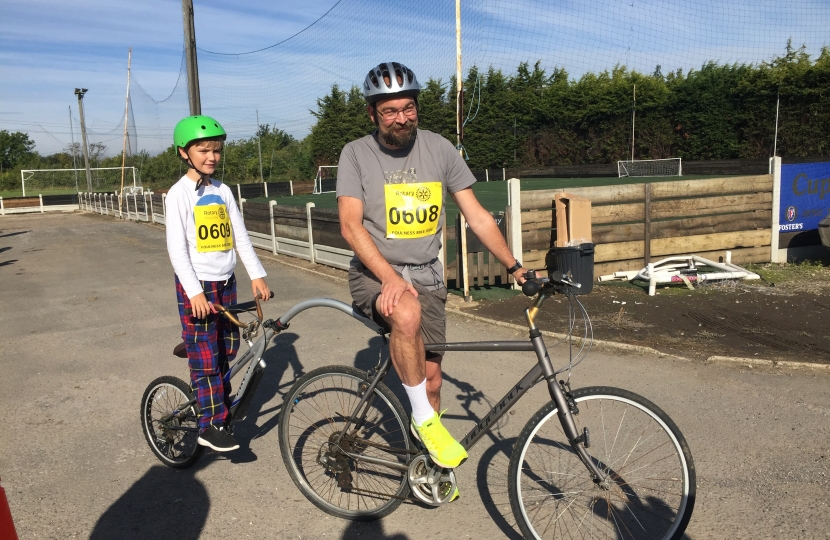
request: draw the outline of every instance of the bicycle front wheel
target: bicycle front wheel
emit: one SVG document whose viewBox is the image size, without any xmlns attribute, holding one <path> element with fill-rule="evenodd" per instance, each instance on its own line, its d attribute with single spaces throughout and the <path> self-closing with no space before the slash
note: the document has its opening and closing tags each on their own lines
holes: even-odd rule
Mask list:
<svg viewBox="0 0 830 540">
<path fill-rule="evenodd" d="M 665 413 L 645 398 L 624 390 L 606 387 L 590 387 L 572 392 L 579 412 L 573 416 L 580 433 L 588 427 L 591 445 L 588 450 L 599 469 L 609 476 L 604 484 L 597 485 L 567 440 L 558 417 L 555 403 L 550 402 L 539 410 L 523 429 L 514 447 L 509 466 L 509 496 L 514 516 L 525 537 L 539 539 L 576 538 L 673 540 L 681 537 L 690 519 L 695 501 L 696 481 L 694 464 L 687 444 L 677 427 Z"/>
<path fill-rule="evenodd" d="M 141 421 L 145 438 L 153 452 L 162 463 L 173 468 L 187 468 L 194 464 L 203 453 L 204 447 L 197 444 L 198 432 L 198 407 L 194 404 L 186 405 L 193 397 L 191 387 L 180 379 L 170 376 L 163 376 L 150 383 L 144 392 L 141 403 Z"/>
<path fill-rule="evenodd" d="M 372 520 L 386 516 L 398 507 L 409 491 L 405 467 L 409 460 L 411 446 L 407 417 L 399 400 L 382 382 L 376 386 L 366 405 L 355 410 L 368 385 L 366 372 L 343 366 L 329 366 L 312 371 L 298 380 L 285 397 L 279 425 L 281 450 L 284 462 L 294 483 L 311 502 L 323 511 L 341 518 L 356 520 Z"/>
</svg>

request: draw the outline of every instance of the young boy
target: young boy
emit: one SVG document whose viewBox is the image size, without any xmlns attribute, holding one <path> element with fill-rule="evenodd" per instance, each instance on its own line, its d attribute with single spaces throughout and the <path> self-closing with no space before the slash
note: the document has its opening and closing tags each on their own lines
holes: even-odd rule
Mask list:
<svg viewBox="0 0 830 540">
<path fill-rule="evenodd" d="M 225 185 L 211 178 L 220 159 L 226 132 L 216 120 L 206 116 L 190 116 L 180 121 L 174 129 L 174 146 L 189 170 L 168 192 L 166 200 L 166 235 L 168 252 L 174 270 L 179 312 L 189 364 L 191 384 L 195 391 L 200 409 L 198 443 L 221 452 L 239 449 L 227 426 L 231 382 L 225 379 L 229 360 L 234 358 L 239 346 L 239 331 L 214 309 L 213 303 L 228 306 L 236 303 L 236 283 L 234 273 L 236 262 L 235 246 L 252 282 L 253 294 L 268 300 L 271 293 L 263 278 L 266 274 L 254 251 L 242 218 L 230 189 Z M 192 315 L 185 315 L 185 309 L 192 309 Z"/>
</svg>

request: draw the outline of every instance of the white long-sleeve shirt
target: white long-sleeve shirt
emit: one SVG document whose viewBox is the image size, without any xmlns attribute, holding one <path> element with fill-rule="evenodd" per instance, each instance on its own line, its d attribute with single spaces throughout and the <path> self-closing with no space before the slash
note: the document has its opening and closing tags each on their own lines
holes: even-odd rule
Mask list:
<svg viewBox="0 0 830 540">
<path fill-rule="evenodd" d="M 236 254 L 234 249 L 202 252 L 197 251 L 196 229 L 194 207 L 225 204 L 230 222 L 234 248 L 236 248 L 249 276 L 253 280 L 267 275 L 255 253 L 242 218 L 230 188 L 218 181 L 211 179 L 211 184 L 203 186 L 195 190 L 196 183 L 184 175 L 169 191 L 166 198 L 166 236 L 168 252 L 174 271 L 190 299 L 204 291 L 199 281 L 223 281 L 230 278 L 236 265 Z"/>
</svg>

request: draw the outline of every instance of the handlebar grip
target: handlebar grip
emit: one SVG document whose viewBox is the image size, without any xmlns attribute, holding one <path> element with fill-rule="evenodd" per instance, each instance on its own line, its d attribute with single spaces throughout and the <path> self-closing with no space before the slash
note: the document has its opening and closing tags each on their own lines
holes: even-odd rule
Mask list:
<svg viewBox="0 0 830 540">
<path fill-rule="evenodd" d="M 541 290 L 543 286 L 543 282 L 533 279 L 531 280 L 526 280 L 522 285 L 522 291 L 524 295 L 529 296 L 534 296 Z"/>
</svg>

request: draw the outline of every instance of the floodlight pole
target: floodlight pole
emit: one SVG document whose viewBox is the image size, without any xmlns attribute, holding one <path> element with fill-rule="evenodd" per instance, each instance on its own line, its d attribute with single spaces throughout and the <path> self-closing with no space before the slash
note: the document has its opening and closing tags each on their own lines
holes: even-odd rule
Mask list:
<svg viewBox="0 0 830 540">
<path fill-rule="evenodd" d="M 92 184 L 90 167 L 89 162 L 89 155 L 84 117 L 83 100 L 84 95 L 88 90 L 85 88 L 75 88 L 74 94 L 77 96 L 78 102 L 81 126 L 82 141 L 84 154 L 86 174 L 88 193 L 92 193 Z"/>
<path fill-rule="evenodd" d="M 258 118 L 258 108 L 256 111 L 257 133 L 258 152 L 259 158 L 259 162 L 260 174 L 261 182 L 264 183 L 263 170 L 262 164 L 261 145 L 261 138 L 259 134 L 260 126 Z"/>
<path fill-rule="evenodd" d="M 74 131 L 72 118 L 71 111 L 71 105 L 67 108 L 69 108 L 70 132 L 71 136 L 73 164 L 73 170 L 75 179 L 76 187 L 76 192 L 79 191 L 77 175 L 76 153 L 74 145 Z"/>
<path fill-rule="evenodd" d="M 124 124 L 124 142 L 122 156 L 121 177 L 120 194 L 123 194 L 127 147 L 128 121 L 129 114 L 130 82 L 131 56 L 131 46 L 128 53 L 127 87 Z M 119 215 L 121 215 L 123 197 L 119 195 Z"/>
<path fill-rule="evenodd" d="M 192 0 L 182 0 L 183 23 L 184 29 L 184 42 L 187 71 L 189 106 L 190 105 L 190 115 L 201 115 L 200 93 L 196 47 L 195 33 L 194 12 Z"/>
</svg>

